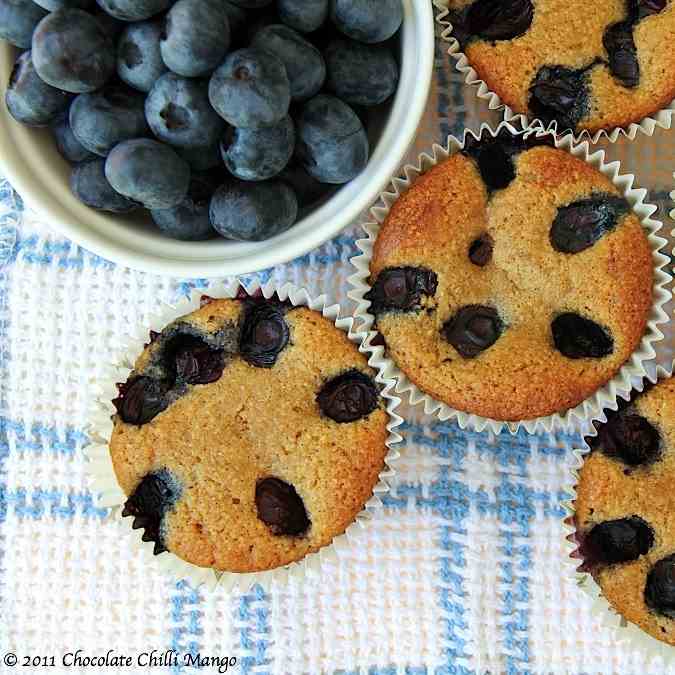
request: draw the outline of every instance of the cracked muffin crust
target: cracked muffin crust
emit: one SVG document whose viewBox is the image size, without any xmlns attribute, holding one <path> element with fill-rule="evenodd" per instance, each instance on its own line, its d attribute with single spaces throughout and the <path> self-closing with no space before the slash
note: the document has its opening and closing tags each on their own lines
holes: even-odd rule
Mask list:
<svg viewBox="0 0 675 675">
<path fill-rule="evenodd" d="M 652 302 L 653 271 L 649 241 L 635 214 L 610 181 L 590 165 L 568 153 L 510 133 L 504 128 L 497 139 L 470 140 L 464 149 L 425 173 L 394 203 L 377 236 L 370 265 L 371 289 L 366 296 L 389 355 L 417 387 L 453 408 L 497 420 L 516 421 L 544 416 L 576 406 L 612 378 L 640 343 Z"/>
<path fill-rule="evenodd" d="M 144 540 L 155 541 L 155 554 L 167 550 L 193 564 L 224 571 L 241 572 L 261 571 L 294 562 L 326 545 L 345 530 L 369 499 L 385 462 L 388 415 L 367 360 L 346 335 L 318 312 L 274 301 L 248 298 L 209 301 L 198 310 L 169 324 L 160 334 L 154 333 L 125 384 L 121 384 L 110 447 L 116 478 L 128 498 L 122 515 L 134 517 L 134 528 L 144 528 Z"/>
<path fill-rule="evenodd" d="M 675 380 L 671 378 L 659 382 L 608 416 L 607 424 L 597 424 L 598 436 L 587 440 L 592 448 L 580 471 L 577 493 L 575 520 L 583 570 L 592 574 L 610 604 L 627 619 L 657 639 L 675 646 L 675 526 L 672 516 L 675 505 Z"/>
<path fill-rule="evenodd" d="M 545 122 L 558 121 L 558 131 L 566 129 L 595 131 L 625 126 L 637 122 L 669 105 L 675 95 L 675 0 L 607 0 L 591 3 L 580 0 L 517 0 L 501 3 L 490 0 L 449 0 L 450 16 L 454 36 L 481 79 L 514 111 Z"/>
</svg>

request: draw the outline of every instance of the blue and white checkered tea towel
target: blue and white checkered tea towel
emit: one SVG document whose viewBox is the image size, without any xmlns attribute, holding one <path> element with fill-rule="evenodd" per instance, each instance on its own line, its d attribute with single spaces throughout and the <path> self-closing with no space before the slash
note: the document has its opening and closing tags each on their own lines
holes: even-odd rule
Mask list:
<svg viewBox="0 0 675 675">
<path fill-rule="evenodd" d="M 328 580 L 311 580 L 282 589 L 254 589 L 243 595 L 211 594 L 182 582 L 168 581 L 129 551 L 115 524 L 108 522 L 85 485 L 83 460 L 89 399 L 103 363 L 118 354 L 116 338 L 128 322 L 145 321 L 161 300 L 172 301 L 209 283 L 156 277 L 116 266 L 64 240 L 20 204 L 7 183 L 0 183 L 0 646 L 0 673 L 161 673 L 226 672 L 267 674 L 392 675 L 572 674 L 663 675 L 669 671 L 660 660 L 622 648 L 590 612 L 590 601 L 578 590 L 565 565 L 561 504 L 577 436 L 498 436 L 463 431 L 403 406 L 405 443 L 394 490 L 386 498 L 386 512 L 361 534 L 361 544 Z M 451 134 L 496 119 L 462 82 L 439 42 L 431 100 L 410 158 Z M 352 308 L 345 295 L 358 229 L 353 227 L 309 255 L 256 276 L 292 281 Z M 675 160 L 675 132 L 658 131 L 654 137 L 618 143 L 608 149 L 651 193 L 665 219 Z M 202 670 L 185 663 L 185 654 L 202 658 Z M 90 658 L 103 658 L 107 666 L 86 666 Z M 673 347 L 670 334 L 661 351 Z"/>
</svg>

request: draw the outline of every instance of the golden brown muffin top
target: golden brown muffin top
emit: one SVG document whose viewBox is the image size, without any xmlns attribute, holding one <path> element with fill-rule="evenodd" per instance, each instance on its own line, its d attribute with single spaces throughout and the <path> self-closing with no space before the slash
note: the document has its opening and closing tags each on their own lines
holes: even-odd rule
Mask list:
<svg viewBox="0 0 675 675">
<path fill-rule="evenodd" d="M 261 571 L 294 562 L 326 545 L 347 528 L 370 497 L 385 459 L 388 415 L 366 359 L 342 331 L 316 311 L 258 299 L 213 301 L 168 325 L 142 352 L 118 399 L 110 450 L 118 482 L 128 497 L 124 514 L 134 516 L 135 524 L 145 528 L 146 539 L 155 541 L 156 553 L 167 549 L 194 565 L 235 572 Z"/>
<path fill-rule="evenodd" d="M 465 153 L 457 153 L 430 170 L 394 203 L 376 239 L 370 268 L 372 289 L 367 295 L 389 355 L 418 388 L 455 409 L 494 419 L 516 421 L 544 416 L 575 407 L 613 377 L 635 349 L 643 334 L 652 300 L 653 273 L 649 241 L 635 214 L 610 181 L 590 165 L 564 151 L 545 146 L 532 146 L 504 130 L 497 141 L 470 142 Z"/>
<path fill-rule="evenodd" d="M 577 486 L 576 523 L 584 569 L 592 573 L 610 604 L 626 618 L 657 639 L 675 645 L 675 492 L 675 379 L 667 379 L 634 398 L 630 404 L 609 415 L 607 424 L 599 425 L 598 438 L 588 439 L 593 450 L 585 459 Z"/>
<path fill-rule="evenodd" d="M 480 78 L 513 110 L 548 123 L 557 119 L 559 131 L 569 129 L 594 131 L 628 126 L 667 106 L 675 96 L 675 0 L 604 0 L 600 2 L 588 2 L 584 0 L 515 0 L 496 4 L 491 0 L 449 0 L 453 32 Z"/>
</svg>

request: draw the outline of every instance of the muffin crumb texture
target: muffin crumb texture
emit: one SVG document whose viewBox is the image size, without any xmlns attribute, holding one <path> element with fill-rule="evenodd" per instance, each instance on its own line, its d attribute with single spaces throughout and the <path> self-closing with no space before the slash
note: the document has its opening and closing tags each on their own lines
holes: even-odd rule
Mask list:
<svg viewBox="0 0 675 675">
<path fill-rule="evenodd" d="M 498 136 L 468 141 L 465 148 L 425 173 L 394 203 L 377 237 L 370 268 L 371 289 L 366 295 L 390 356 L 419 389 L 458 410 L 498 420 L 515 421 L 545 416 L 575 407 L 613 378 L 637 347 L 645 330 L 652 299 L 653 273 L 649 241 L 635 213 L 609 180 L 587 163 L 551 146 L 550 138 L 516 137 L 504 127 Z"/>
<path fill-rule="evenodd" d="M 672 518 L 675 501 L 673 486 L 675 482 L 675 380 L 671 378 L 658 383 L 608 415 L 607 424 L 597 424 L 598 436 L 587 439 L 592 450 L 581 469 L 577 491 L 575 522 L 583 570 L 592 574 L 610 604 L 627 619 L 658 640 L 675 646 L 675 525 Z"/>
<path fill-rule="evenodd" d="M 155 541 L 155 554 L 167 550 L 195 565 L 233 572 L 263 571 L 296 561 L 324 546 L 347 528 L 368 501 L 385 462 L 388 414 L 368 362 L 346 335 L 318 312 L 258 297 L 206 301 L 200 309 L 171 323 L 160 333 L 154 333 L 114 403 L 117 409 L 110 446 L 114 470 L 127 499 L 122 515 L 133 517 L 133 528 L 144 528 L 144 541 Z"/>
</svg>

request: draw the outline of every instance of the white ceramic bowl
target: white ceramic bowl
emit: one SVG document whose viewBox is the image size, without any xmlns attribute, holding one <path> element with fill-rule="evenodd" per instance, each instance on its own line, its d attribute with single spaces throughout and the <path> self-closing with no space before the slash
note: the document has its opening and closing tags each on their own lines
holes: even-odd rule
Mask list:
<svg viewBox="0 0 675 675">
<path fill-rule="evenodd" d="M 0 106 L 0 169 L 32 209 L 41 214 L 46 223 L 92 252 L 124 265 L 151 272 L 187 277 L 208 277 L 238 274 L 260 270 L 300 256 L 334 236 L 370 205 L 398 168 L 414 137 L 428 98 L 434 59 L 434 30 L 432 4 L 429 0 L 403 0 L 405 17 L 401 33 L 401 73 L 398 91 L 380 123 L 368 130 L 371 136 L 371 157 L 367 167 L 358 177 L 340 189 L 331 198 L 284 233 L 264 242 L 246 243 L 217 239 L 205 242 L 183 242 L 166 238 L 157 231 L 149 220 L 99 213 L 81 204 L 71 193 L 68 185 L 69 167 L 58 153 L 48 131 L 28 128 L 16 123 L 7 112 L 3 102 Z M 4 43 L 0 47 L 0 91 L 4 94 L 14 61 L 14 50 Z"/>
</svg>

